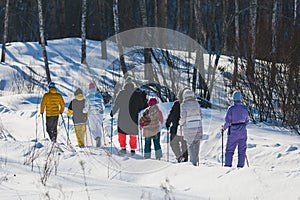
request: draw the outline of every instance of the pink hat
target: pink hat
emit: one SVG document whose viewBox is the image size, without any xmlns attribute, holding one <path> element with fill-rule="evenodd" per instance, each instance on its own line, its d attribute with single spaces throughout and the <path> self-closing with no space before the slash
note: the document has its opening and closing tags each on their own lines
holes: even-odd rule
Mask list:
<svg viewBox="0 0 300 200">
<path fill-rule="evenodd" d="M 147 103 L 148 103 L 149 107 L 150 106 L 154 105 L 158 103 L 156 99 L 157 98 L 150 98 Z"/>
<path fill-rule="evenodd" d="M 89 85 L 89 89 L 93 89 L 96 88 L 95 84 L 94 83 L 90 83 Z"/>
</svg>

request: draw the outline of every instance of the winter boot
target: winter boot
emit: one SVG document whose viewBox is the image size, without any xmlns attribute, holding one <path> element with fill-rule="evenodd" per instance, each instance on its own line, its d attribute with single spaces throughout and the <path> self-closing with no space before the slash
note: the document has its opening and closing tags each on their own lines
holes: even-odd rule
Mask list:
<svg viewBox="0 0 300 200">
<path fill-rule="evenodd" d="M 135 154 L 135 150 L 132 149 L 131 152 L 131 156 L 134 156 Z"/>
<path fill-rule="evenodd" d="M 124 155 L 122 154 L 126 154 L 126 148 L 121 148 L 121 150 L 119 150 L 119 154 Z"/>
<path fill-rule="evenodd" d="M 96 147 L 100 147 L 101 145 L 101 138 L 100 137 L 96 137 L 95 141 L 96 139 Z"/>
</svg>

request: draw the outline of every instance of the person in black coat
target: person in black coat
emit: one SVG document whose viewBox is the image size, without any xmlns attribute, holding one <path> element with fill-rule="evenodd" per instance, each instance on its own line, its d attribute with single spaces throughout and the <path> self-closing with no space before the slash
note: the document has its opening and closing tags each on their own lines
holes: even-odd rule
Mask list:
<svg viewBox="0 0 300 200">
<path fill-rule="evenodd" d="M 182 95 L 184 91 L 189 88 L 184 88 L 179 92 L 178 96 L 178 100 L 175 101 L 171 109 L 167 119 L 166 122 L 166 126 L 169 131 L 169 127 L 170 129 L 170 142 L 171 148 L 175 155 L 178 162 L 187 162 L 188 160 L 188 155 L 187 144 L 183 137 L 181 133 L 178 129 L 179 125 L 180 113 L 180 104 L 183 100 Z"/>
<path fill-rule="evenodd" d="M 138 88 L 137 90 L 132 82 L 126 82 L 122 90 L 118 94 L 115 100 L 114 105 L 111 112 L 111 118 L 119 109 L 118 120 L 118 138 L 120 145 L 121 149 L 120 153 L 126 153 L 126 135 L 129 135 L 130 138 L 129 143 L 131 149 L 131 153 L 134 154 L 137 147 L 137 143 L 138 127 L 138 115 L 141 110 L 147 107 L 147 100 L 140 90 Z"/>
</svg>

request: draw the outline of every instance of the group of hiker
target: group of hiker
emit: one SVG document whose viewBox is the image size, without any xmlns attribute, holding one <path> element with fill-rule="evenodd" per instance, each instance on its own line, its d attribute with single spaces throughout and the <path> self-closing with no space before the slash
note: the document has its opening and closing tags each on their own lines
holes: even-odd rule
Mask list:
<svg viewBox="0 0 300 200">
<path fill-rule="evenodd" d="M 97 92 L 95 83 L 89 83 L 88 94 L 84 97 L 82 89 L 78 88 L 74 91 L 74 98 L 69 105 L 67 115 L 69 119 L 73 115 L 73 120 L 74 128 L 79 147 L 85 147 L 86 126 L 87 122 L 90 131 L 96 142 L 96 146 L 99 147 L 101 146 L 101 139 L 103 131 L 102 126 L 103 122 L 104 104 L 103 98 L 101 94 Z M 64 112 L 65 104 L 61 94 L 58 93 L 54 82 L 50 82 L 48 85 L 48 92 L 44 94 L 41 103 L 40 109 L 40 113 L 43 117 L 43 114 L 46 108 L 46 130 L 52 142 L 56 142 L 57 138 L 57 127 L 59 115 L 60 115 Z"/>
<path fill-rule="evenodd" d="M 127 154 L 127 136 L 128 134 L 130 151 L 131 155 L 135 155 L 137 147 L 137 142 L 140 129 L 144 138 L 144 142 L 143 155 L 145 159 L 151 158 L 151 143 L 154 142 L 154 153 L 157 160 L 161 159 L 163 155 L 160 142 L 161 130 L 164 124 L 170 134 L 170 146 L 176 157 L 177 162 L 185 162 L 189 161 L 195 166 L 199 165 L 199 158 L 200 144 L 203 134 L 203 130 L 201 106 L 197 100 L 193 91 L 188 88 L 185 88 L 179 91 L 177 99 L 173 104 L 166 120 L 163 119 L 163 115 L 159 107 L 158 99 L 154 97 L 147 99 L 147 95 L 131 81 L 126 81 L 122 88 L 117 95 L 114 101 L 112 109 L 110 113 L 111 118 L 118 113 L 118 139 L 120 147 L 119 154 Z M 79 147 L 85 147 L 86 126 L 96 141 L 96 147 L 101 147 L 101 143 L 103 135 L 104 101 L 102 96 L 98 91 L 95 83 L 90 83 L 88 93 L 85 97 L 80 87 L 74 91 L 74 98 L 70 103 L 68 109 L 68 117 L 73 116 L 74 127 Z M 247 107 L 242 104 L 242 96 L 240 91 L 234 91 L 232 98 L 234 104 L 228 108 L 225 118 L 225 122 L 222 131 L 228 129 L 228 133 L 225 156 L 225 166 L 231 167 L 233 155 L 236 148 L 238 145 L 238 167 L 243 167 L 245 162 L 247 134 L 246 126 L 249 121 Z M 48 86 L 49 90 L 43 96 L 40 109 L 42 116 L 46 108 L 46 123 L 47 131 L 51 141 L 56 142 L 57 138 L 57 125 L 59 115 L 64 112 L 65 104 L 63 98 L 56 90 L 55 83 L 51 82 Z M 141 115 L 138 114 L 142 111 Z"/>
</svg>

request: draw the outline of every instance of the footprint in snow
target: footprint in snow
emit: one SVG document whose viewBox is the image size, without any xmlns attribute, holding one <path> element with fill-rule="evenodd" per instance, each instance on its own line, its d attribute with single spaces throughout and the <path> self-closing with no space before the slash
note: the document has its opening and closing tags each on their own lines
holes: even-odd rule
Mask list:
<svg viewBox="0 0 300 200">
<path fill-rule="evenodd" d="M 247 148 L 255 148 L 256 146 L 256 144 L 254 144 L 248 143 L 247 146 Z"/>
<path fill-rule="evenodd" d="M 287 150 L 287 152 L 289 152 L 296 151 L 298 148 L 294 146 L 290 146 Z"/>
</svg>

